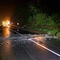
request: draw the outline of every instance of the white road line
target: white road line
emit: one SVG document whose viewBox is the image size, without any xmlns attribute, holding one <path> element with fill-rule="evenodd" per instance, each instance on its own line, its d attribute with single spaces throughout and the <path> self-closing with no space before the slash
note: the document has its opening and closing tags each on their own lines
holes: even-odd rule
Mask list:
<svg viewBox="0 0 60 60">
<path fill-rule="evenodd" d="M 27 39 L 33 42 L 41 47 L 54 54 L 59 57 L 60 57 L 60 54 L 57 53 L 46 47 L 32 40 L 34 39 L 32 38 Z M 20 35 L 22 35 L 16 31 L 15 32 Z"/>
<path fill-rule="evenodd" d="M 34 41 L 30 38 L 31 39 L 27 39 L 33 42 L 43 48 L 56 55 L 59 57 L 60 57 L 60 54 L 57 53 L 44 46 Z"/>
<path fill-rule="evenodd" d="M 20 35 L 23 35 L 21 34 L 16 31 L 12 29 L 9 30 L 12 30 L 16 33 Z"/>
</svg>

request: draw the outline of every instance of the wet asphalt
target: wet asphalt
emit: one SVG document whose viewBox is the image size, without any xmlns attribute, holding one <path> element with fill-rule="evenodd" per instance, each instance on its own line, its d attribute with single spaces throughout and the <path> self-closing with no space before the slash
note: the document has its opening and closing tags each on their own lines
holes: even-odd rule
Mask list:
<svg viewBox="0 0 60 60">
<path fill-rule="evenodd" d="M 0 30 L 0 60 L 60 60 L 60 57 L 50 52 L 38 45 L 33 42 L 34 41 L 37 43 L 42 45 L 58 53 L 59 55 L 60 53 L 60 47 L 59 49 L 60 45 L 57 45 L 56 41 L 54 44 L 53 42 L 58 39 L 50 39 L 44 38 L 40 35 L 25 31 L 21 30 L 17 31 L 17 29 L 3 28 Z M 33 39 L 36 37 L 38 39 Z M 33 38 L 31 42 L 31 40 L 28 39 L 30 39 Z"/>
</svg>

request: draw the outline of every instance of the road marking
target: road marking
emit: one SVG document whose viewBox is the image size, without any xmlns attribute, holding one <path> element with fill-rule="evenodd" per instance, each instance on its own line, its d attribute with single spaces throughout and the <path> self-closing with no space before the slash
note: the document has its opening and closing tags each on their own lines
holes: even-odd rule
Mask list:
<svg viewBox="0 0 60 60">
<path fill-rule="evenodd" d="M 30 38 L 27 40 L 29 40 L 43 48 L 56 55 L 59 57 L 60 57 L 60 54 L 57 53 L 44 46 L 32 40 L 34 39 Z"/>
<path fill-rule="evenodd" d="M 59 57 L 60 57 L 60 54 L 57 53 L 46 47 L 32 40 L 34 39 L 32 38 L 27 39 L 29 40 L 43 48 L 52 53 Z M 19 32 L 15 31 L 17 34 L 21 35 Z"/>
<path fill-rule="evenodd" d="M 18 32 L 12 29 L 9 30 L 12 30 L 16 33 L 20 35 L 23 35 Z"/>
</svg>

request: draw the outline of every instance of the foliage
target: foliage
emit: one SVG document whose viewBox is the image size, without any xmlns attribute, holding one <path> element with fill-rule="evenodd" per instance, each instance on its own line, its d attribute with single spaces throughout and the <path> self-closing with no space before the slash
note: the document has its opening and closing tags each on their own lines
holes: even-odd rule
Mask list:
<svg viewBox="0 0 60 60">
<path fill-rule="evenodd" d="M 37 12 L 37 8 L 33 5 L 28 5 L 29 9 L 30 9 L 31 13 L 35 14 Z"/>
<path fill-rule="evenodd" d="M 53 19 L 54 22 L 55 20 L 56 25 L 59 26 L 60 26 L 60 14 L 58 13 L 56 13 L 52 15 Z"/>
<path fill-rule="evenodd" d="M 57 35 L 60 35 L 60 32 L 58 32 Z"/>
<path fill-rule="evenodd" d="M 49 31 L 47 32 L 49 32 L 48 35 L 56 35 L 54 34 L 60 30 L 54 29 Z"/>
<path fill-rule="evenodd" d="M 53 26 L 54 24 L 55 26 L 55 23 L 51 16 L 49 16 L 47 25 Z"/>
<path fill-rule="evenodd" d="M 28 19 L 28 22 L 31 23 L 33 22 L 32 16 L 31 15 Z"/>
<path fill-rule="evenodd" d="M 40 25 L 45 25 L 47 20 L 47 15 L 43 13 L 39 13 L 41 14 L 37 14 L 36 17 L 36 22 L 35 26 Z"/>
<path fill-rule="evenodd" d="M 34 2 L 32 2 L 32 0 L 31 1 L 30 3 L 27 4 L 27 3 L 24 3 L 23 5 L 20 5 L 16 7 L 16 9 L 13 15 L 13 19 L 12 20 L 14 20 L 15 22 L 19 22 L 20 23 L 20 25 L 26 24 L 25 25 L 27 25 L 27 27 L 31 28 L 30 28 L 35 30 L 36 29 L 36 30 L 43 30 L 43 31 L 47 31 L 47 32 L 50 31 L 50 33 L 52 35 L 55 34 L 58 31 L 55 28 L 52 27 L 59 27 L 60 28 L 60 14 L 58 13 L 51 14 L 52 13 L 52 10 L 51 7 L 49 7 L 49 6 L 45 5 L 45 3 L 42 2 L 43 4 L 38 4 L 38 3 L 35 3 L 35 2 L 38 2 L 36 0 L 34 0 Z M 48 26 L 47 29 L 46 26 Z M 27 7 L 27 5 L 29 6 Z M 43 28 L 41 26 L 43 26 Z M 54 31 L 53 29 L 55 29 Z M 28 0 L 29 1 L 29 0 Z M 23 3 L 23 2 L 22 2 Z M 40 3 L 40 2 L 39 3 Z M 43 5 L 44 4 L 44 5 Z M 49 8 L 48 7 L 49 7 Z"/>
</svg>

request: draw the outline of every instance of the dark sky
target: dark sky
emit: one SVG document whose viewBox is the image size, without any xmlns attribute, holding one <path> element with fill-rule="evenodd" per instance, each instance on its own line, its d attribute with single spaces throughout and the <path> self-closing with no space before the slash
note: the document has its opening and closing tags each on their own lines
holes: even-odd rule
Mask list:
<svg viewBox="0 0 60 60">
<path fill-rule="evenodd" d="M 23 5 L 27 0 L 0 0 L 0 24 L 1 22 L 1 21 L 5 19 L 9 19 L 10 18 L 12 14 L 15 9 L 15 8 L 18 4 L 22 4 L 23 1 Z M 54 7 L 54 10 L 59 9 L 60 6 L 58 2 L 57 4 L 57 1 L 55 1 L 47 0 L 49 1 L 45 0 L 38 0 L 39 1 L 40 1 L 42 5 L 45 4 L 44 7 L 47 3 L 47 5 L 50 9 L 51 5 L 53 9 Z M 33 0 L 32 1 L 33 1 L 33 2 L 37 0 Z M 28 0 L 30 1 L 31 1 L 31 0 Z M 49 5 L 50 5 L 50 6 L 49 7 Z"/>
<path fill-rule="evenodd" d="M 3 1 L 0 0 L 0 24 L 1 22 L 1 21 L 5 19 L 9 19 L 13 12 L 17 4 L 19 4 L 19 1 L 17 0 L 11 1 L 13 0 L 1 0 Z"/>
</svg>

